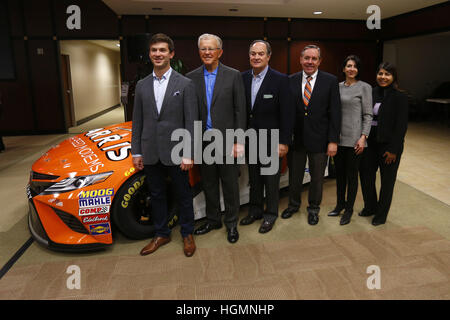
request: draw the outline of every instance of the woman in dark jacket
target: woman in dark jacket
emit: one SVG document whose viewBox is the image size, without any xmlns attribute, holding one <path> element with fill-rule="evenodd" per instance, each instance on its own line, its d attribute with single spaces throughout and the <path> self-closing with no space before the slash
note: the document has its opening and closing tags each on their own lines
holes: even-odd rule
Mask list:
<svg viewBox="0 0 450 320">
<path fill-rule="evenodd" d="M 373 117 L 371 129 L 368 141 L 368 147 L 363 153 L 360 169 L 360 174 L 361 184 L 364 201 L 364 209 L 358 214 L 361 216 L 369 216 L 374 215 L 372 225 L 376 226 L 385 223 L 387 218 L 392 199 L 394 187 L 401 156 L 403 151 L 404 139 L 407 130 L 408 114 L 408 101 L 407 96 L 398 89 L 397 76 L 397 71 L 394 65 L 384 62 L 379 65 L 376 78 L 377 86 L 373 88 L 372 96 L 373 98 Z M 377 169 L 380 168 L 381 182 L 381 186 L 378 201 L 375 183 Z"/>
</svg>

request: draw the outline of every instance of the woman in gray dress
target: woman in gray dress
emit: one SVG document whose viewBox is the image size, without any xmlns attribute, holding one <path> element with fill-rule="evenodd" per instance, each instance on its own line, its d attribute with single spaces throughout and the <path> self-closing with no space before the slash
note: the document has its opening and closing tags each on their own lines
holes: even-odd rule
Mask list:
<svg viewBox="0 0 450 320">
<path fill-rule="evenodd" d="M 353 208 L 358 188 L 358 170 L 362 152 L 367 145 L 366 141 L 370 132 L 372 117 L 372 89 L 370 85 L 363 81 L 359 80 L 361 65 L 360 59 L 354 55 L 350 55 L 343 61 L 343 72 L 345 76 L 345 80 L 339 84 L 342 113 L 341 130 L 340 141 L 338 145 L 338 152 L 334 158 L 336 170 L 337 206 L 327 215 L 332 216 L 338 216 L 343 209 L 345 211 L 340 220 L 340 225 L 345 225 L 349 223 L 353 212 Z"/>
</svg>

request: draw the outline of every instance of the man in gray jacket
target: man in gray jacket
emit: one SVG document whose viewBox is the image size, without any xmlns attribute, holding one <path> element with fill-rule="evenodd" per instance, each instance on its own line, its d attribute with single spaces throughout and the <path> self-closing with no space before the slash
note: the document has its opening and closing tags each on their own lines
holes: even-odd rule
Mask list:
<svg viewBox="0 0 450 320">
<path fill-rule="evenodd" d="M 204 133 L 219 132 L 225 141 L 226 129 L 246 129 L 246 105 L 245 90 L 240 72 L 222 64 L 219 60 L 223 52 L 222 47 L 222 41 L 217 35 L 204 34 L 199 37 L 198 44 L 199 52 L 203 65 L 186 75 L 195 82 L 199 106 L 199 114 L 202 121 L 202 125 Z M 220 197 L 219 181 L 222 181 L 223 194 L 225 205 L 225 216 L 224 221 L 228 233 L 227 238 L 230 243 L 238 242 L 239 235 L 237 229 L 237 224 L 239 208 L 239 201 L 238 168 L 236 163 L 229 163 L 230 154 L 235 157 L 244 155 L 244 145 L 236 143 L 232 146 L 232 150 L 227 150 L 225 142 L 225 148 L 216 147 L 215 152 L 220 154 L 214 158 L 221 160 L 211 164 L 202 163 L 201 170 L 203 188 L 205 195 L 207 222 L 196 230 L 195 234 L 206 234 L 212 230 L 222 228 L 222 223 L 220 213 Z M 217 140 L 211 143 L 217 144 Z"/>
<path fill-rule="evenodd" d="M 194 224 L 193 202 L 188 173 L 193 164 L 193 139 L 186 139 L 182 141 L 192 141 L 192 145 L 184 147 L 184 151 L 191 149 L 191 154 L 184 153 L 181 163 L 175 163 L 171 156 L 172 150 L 179 142 L 171 140 L 172 133 L 177 129 L 185 129 L 193 138 L 194 122 L 198 117 L 195 89 L 192 81 L 178 73 L 170 67 L 170 61 L 174 55 L 174 45 L 172 39 L 163 34 L 155 34 L 150 41 L 150 50 L 149 55 L 154 67 L 153 73 L 137 83 L 134 104 L 132 130 L 132 145 L 133 165 L 139 170 L 144 170 L 149 188 L 152 204 L 152 217 L 155 227 L 155 236 L 149 244 L 141 250 L 141 255 L 146 255 L 154 252 L 161 246 L 170 241 L 170 229 L 167 224 L 168 216 L 166 189 L 166 175 L 170 176 L 176 191 L 180 209 L 179 216 L 185 255 L 189 257 L 193 255 L 195 250 L 195 243 L 192 235 Z"/>
</svg>

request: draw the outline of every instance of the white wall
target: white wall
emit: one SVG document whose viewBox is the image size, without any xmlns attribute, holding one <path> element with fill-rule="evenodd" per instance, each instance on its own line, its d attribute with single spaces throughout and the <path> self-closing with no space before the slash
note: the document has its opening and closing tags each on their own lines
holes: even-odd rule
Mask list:
<svg viewBox="0 0 450 320">
<path fill-rule="evenodd" d="M 72 80 L 75 120 L 78 121 L 116 105 L 120 103 L 120 52 L 114 51 L 85 40 L 65 40 L 60 42 L 61 54 L 66 54 L 70 56 L 70 65 Z"/>
<path fill-rule="evenodd" d="M 423 99 L 428 97 L 439 84 L 445 81 L 450 81 L 450 32 L 438 34 L 386 41 L 384 45 L 383 60 L 391 62 L 397 65 L 399 78 L 399 84 L 402 89 L 405 89 L 419 102 Z"/>
</svg>

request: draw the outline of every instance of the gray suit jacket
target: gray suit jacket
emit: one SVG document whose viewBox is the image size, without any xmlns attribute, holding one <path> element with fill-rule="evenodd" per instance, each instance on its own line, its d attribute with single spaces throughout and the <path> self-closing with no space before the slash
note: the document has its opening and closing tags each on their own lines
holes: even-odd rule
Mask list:
<svg viewBox="0 0 450 320">
<path fill-rule="evenodd" d="M 372 111 L 373 107 L 372 102 L 372 87 L 366 82 L 359 80 L 358 82 L 347 88 L 342 81 L 339 85 L 342 111 L 342 114 L 340 138 L 339 146 L 354 147 L 356 143 L 360 138 L 362 134 L 368 136 L 370 132 L 372 120 Z"/>
<path fill-rule="evenodd" d="M 172 148 L 180 143 L 180 141 L 171 141 L 172 132 L 177 129 L 184 128 L 190 133 L 191 140 L 183 139 L 185 143 L 190 142 L 191 154 L 183 154 L 182 156 L 188 158 L 193 159 L 194 155 L 194 121 L 198 119 L 197 99 L 193 82 L 191 80 L 172 70 L 167 87 L 161 109 L 159 115 L 158 113 L 154 95 L 153 82 L 153 75 L 151 74 L 137 83 L 136 87 L 133 114 L 132 131 L 132 143 L 131 150 L 132 154 L 142 154 L 145 165 L 155 164 L 159 161 L 165 165 L 177 165 L 180 163 L 174 163 L 171 158 Z M 183 147 L 188 148 L 187 144 Z"/>
<path fill-rule="evenodd" d="M 217 75 L 210 110 L 212 123 L 212 127 L 221 131 L 225 139 L 225 129 L 241 129 L 246 130 L 246 102 L 245 91 L 241 75 L 239 71 L 219 63 Z M 190 72 L 186 76 L 191 79 L 195 84 L 199 107 L 199 114 L 202 121 L 202 125 L 203 131 L 205 131 L 208 112 L 207 108 L 206 89 L 204 77 L 204 68 L 203 65 L 198 68 Z"/>
</svg>

